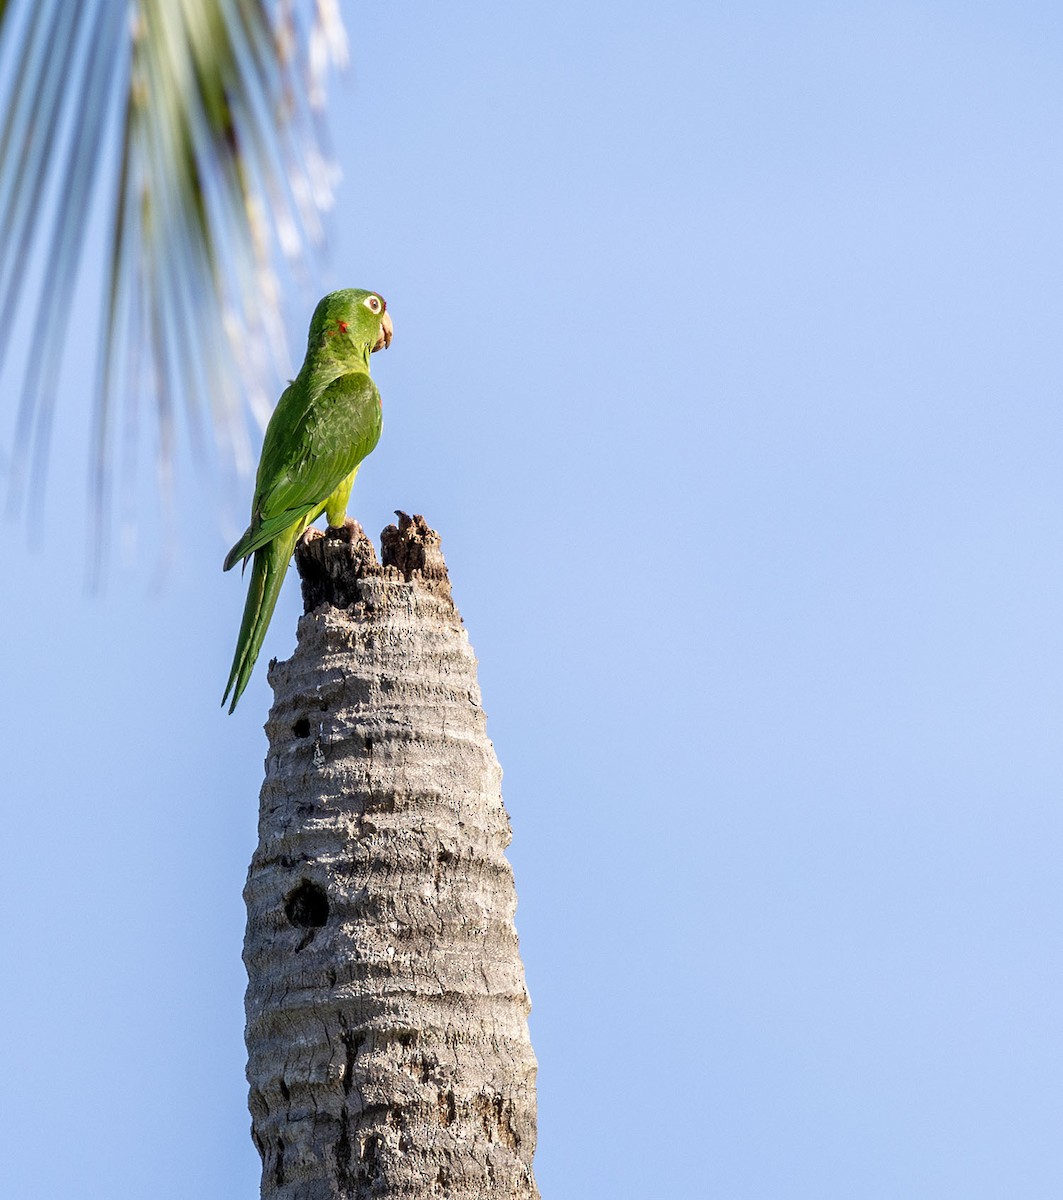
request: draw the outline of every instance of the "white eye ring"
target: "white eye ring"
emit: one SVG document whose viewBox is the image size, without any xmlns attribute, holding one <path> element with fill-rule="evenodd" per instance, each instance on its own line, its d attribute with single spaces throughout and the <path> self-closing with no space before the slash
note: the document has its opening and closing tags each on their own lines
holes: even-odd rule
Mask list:
<svg viewBox="0 0 1063 1200">
<path fill-rule="evenodd" d="M 364 305 L 374 313 L 379 313 L 381 310 L 381 302 L 380 298 L 374 295 L 370 295 L 363 301 Z"/>
</svg>

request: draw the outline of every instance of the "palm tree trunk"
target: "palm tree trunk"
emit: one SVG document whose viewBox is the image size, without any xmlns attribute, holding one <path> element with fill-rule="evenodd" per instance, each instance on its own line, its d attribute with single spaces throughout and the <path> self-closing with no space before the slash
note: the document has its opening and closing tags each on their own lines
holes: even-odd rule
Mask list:
<svg viewBox="0 0 1063 1200">
<path fill-rule="evenodd" d="M 306 605 L 293 658 L 270 668 L 275 697 L 267 725 L 269 747 L 260 810 L 259 839 L 246 886 L 247 1043 L 252 1135 L 263 1159 L 262 1196 L 269 1200 L 534 1198 L 535 1062 L 527 1031 L 529 1005 L 513 920 L 517 900 L 505 851 L 511 834 L 500 791 L 501 772 L 486 732 L 472 650 L 453 602 L 438 538 L 421 519 L 401 517 L 383 533 L 383 566 L 355 523 L 303 543 L 296 555 Z"/>
</svg>

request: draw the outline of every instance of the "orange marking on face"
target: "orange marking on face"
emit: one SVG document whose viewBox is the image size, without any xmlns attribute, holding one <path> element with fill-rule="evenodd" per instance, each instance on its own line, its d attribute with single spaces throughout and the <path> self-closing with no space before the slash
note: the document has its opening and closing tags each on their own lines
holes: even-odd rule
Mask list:
<svg viewBox="0 0 1063 1200">
<path fill-rule="evenodd" d="M 342 333 L 346 333 L 348 328 L 348 324 L 344 321 L 339 321 L 339 329 Z"/>
</svg>

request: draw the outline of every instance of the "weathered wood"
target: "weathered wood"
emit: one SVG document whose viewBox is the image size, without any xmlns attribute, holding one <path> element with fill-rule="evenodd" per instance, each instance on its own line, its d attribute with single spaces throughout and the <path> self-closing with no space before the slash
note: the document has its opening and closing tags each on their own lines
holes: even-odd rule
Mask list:
<svg viewBox="0 0 1063 1200">
<path fill-rule="evenodd" d="M 355 523 L 306 540 L 296 553 L 306 605 L 293 658 L 270 666 L 275 698 L 266 728 L 270 745 L 261 797 L 259 839 L 246 886 L 247 1045 L 253 1137 L 263 1157 L 262 1196 L 269 1200 L 538 1198 L 531 1167 L 535 1143 L 535 1062 L 527 1032 L 528 1001 L 513 919 L 517 899 L 504 851 L 511 834 L 500 791 L 501 773 L 486 731 L 472 650 L 453 602 L 438 539 L 421 518 L 402 515 L 383 535 L 382 564 Z"/>
</svg>

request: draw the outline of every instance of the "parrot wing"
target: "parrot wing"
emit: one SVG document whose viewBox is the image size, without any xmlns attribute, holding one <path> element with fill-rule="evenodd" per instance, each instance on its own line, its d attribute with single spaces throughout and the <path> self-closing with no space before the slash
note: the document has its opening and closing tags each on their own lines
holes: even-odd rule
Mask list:
<svg viewBox="0 0 1063 1200">
<path fill-rule="evenodd" d="M 357 372 L 341 376 L 326 386 L 316 398 L 309 399 L 296 382 L 283 393 L 267 429 L 258 473 L 251 525 L 225 558 L 225 571 L 312 514 L 375 447 L 381 431 L 381 409 L 378 388 L 367 373 Z"/>
</svg>

